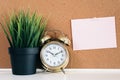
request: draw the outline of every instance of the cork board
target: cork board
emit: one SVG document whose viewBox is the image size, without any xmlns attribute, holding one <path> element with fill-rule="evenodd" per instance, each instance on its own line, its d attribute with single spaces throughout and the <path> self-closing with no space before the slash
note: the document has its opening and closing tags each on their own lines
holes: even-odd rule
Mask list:
<svg viewBox="0 0 120 80">
<path fill-rule="evenodd" d="M 120 4 L 120 0 L 53 0 L 55 1 L 47 0 L 0 0 L 0 21 L 4 14 L 8 14 L 10 13 L 14 10 L 18 11 L 22 9 L 26 10 L 29 9 L 32 11 L 37 11 L 38 14 L 42 14 L 43 16 L 47 18 L 49 15 L 48 25 L 47 27 L 51 29 L 57 29 L 62 31 L 68 35 L 72 42 L 71 29 L 70 20 L 73 19 L 91 18 L 94 17 L 102 17 L 115 16 L 116 22 L 117 46 L 119 47 L 112 49 L 101 49 L 91 50 L 77 51 L 73 51 L 72 49 L 72 45 L 69 47 L 71 47 L 70 56 L 70 61 L 68 67 L 69 68 L 120 68 Z M 10 62 L 9 54 L 8 53 L 8 49 L 9 45 L 1 28 L 0 26 L 0 68 L 6 68 L 11 67 Z"/>
</svg>

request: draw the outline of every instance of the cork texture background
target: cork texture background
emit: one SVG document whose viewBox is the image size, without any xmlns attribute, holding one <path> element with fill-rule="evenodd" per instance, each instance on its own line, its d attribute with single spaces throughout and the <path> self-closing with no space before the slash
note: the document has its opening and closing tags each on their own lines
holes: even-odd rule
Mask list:
<svg viewBox="0 0 120 80">
<path fill-rule="evenodd" d="M 43 16 L 47 18 L 49 16 L 48 24 L 47 27 L 51 29 L 57 29 L 62 31 L 67 34 L 71 41 L 72 41 L 72 37 L 70 20 L 73 19 L 91 18 L 94 17 L 104 17 L 115 16 L 116 23 L 117 47 L 118 48 L 99 49 L 93 50 L 73 51 L 72 46 L 71 44 L 70 49 L 71 47 L 70 54 L 70 61 L 68 67 L 69 68 L 120 68 L 120 0 L 0 0 L 0 21 L 2 21 L 4 15 L 12 13 L 15 9 L 15 11 L 24 10 L 36 11 L 38 14 L 38 15 L 42 14 Z M 7 40 L 0 26 L 0 68 L 7 68 L 11 67 L 9 55 L 8 53 L 8 49 L 9 45 Z"/>
</svg>

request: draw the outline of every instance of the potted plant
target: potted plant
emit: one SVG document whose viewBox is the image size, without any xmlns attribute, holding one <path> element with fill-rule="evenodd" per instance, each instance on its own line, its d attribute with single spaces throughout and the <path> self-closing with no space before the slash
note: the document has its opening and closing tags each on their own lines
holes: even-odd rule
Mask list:
<svg viewBox="0 0 120 80">
<path fill-rule="evenodd" d="M 12 73 L 18 75 L 27 75 L 36 73 L 36 60 L 38 55 L 40 51 L 39 45 L 40 46 L 41 44 L 40 39 L 41 41 L 42 36 L 44 33 L 45 28 L 46 24 L 46 20 L 44 20 L 42 16 L 37 16 L 36 13 L 34 13 L 30 15 L 30 12 L 20 11 L 18 13 L 14 13 L 7 22 L 6 20 L 4 25 L 1 23 L 2 28 L 10 45 L 10 47 L 8 49 L 10 55 L 12 68 Z"/>
</svg>

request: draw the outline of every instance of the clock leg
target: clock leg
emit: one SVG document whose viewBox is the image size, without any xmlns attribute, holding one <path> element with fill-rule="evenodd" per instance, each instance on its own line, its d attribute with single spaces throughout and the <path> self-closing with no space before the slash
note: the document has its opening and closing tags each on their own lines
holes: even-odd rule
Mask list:
<svg viewBox="0 0 120 80">
<path fill-rule="evenodd" d="M 65 72 L 63 68 L 61 68 L 61 70 L 65 75 Z"/>
</svg>

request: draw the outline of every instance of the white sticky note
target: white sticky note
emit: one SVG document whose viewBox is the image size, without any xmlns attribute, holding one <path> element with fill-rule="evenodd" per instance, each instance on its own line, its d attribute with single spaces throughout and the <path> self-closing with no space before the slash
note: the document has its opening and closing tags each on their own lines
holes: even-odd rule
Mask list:
<svg viewBox="0 0 120 80">
<path fill-rule="evenodd" d="M 117 47 L 116 40 L 116 36 L 115 21 L 115 17 L 104 17 L 102 18 L 97 18 L 81 19 L 75 19 L 71 20 L 72 34 L 73 46 L 73 50 L 85 50 L 94 49 L 109 48 L 115 48 Z"/>
</svg>

